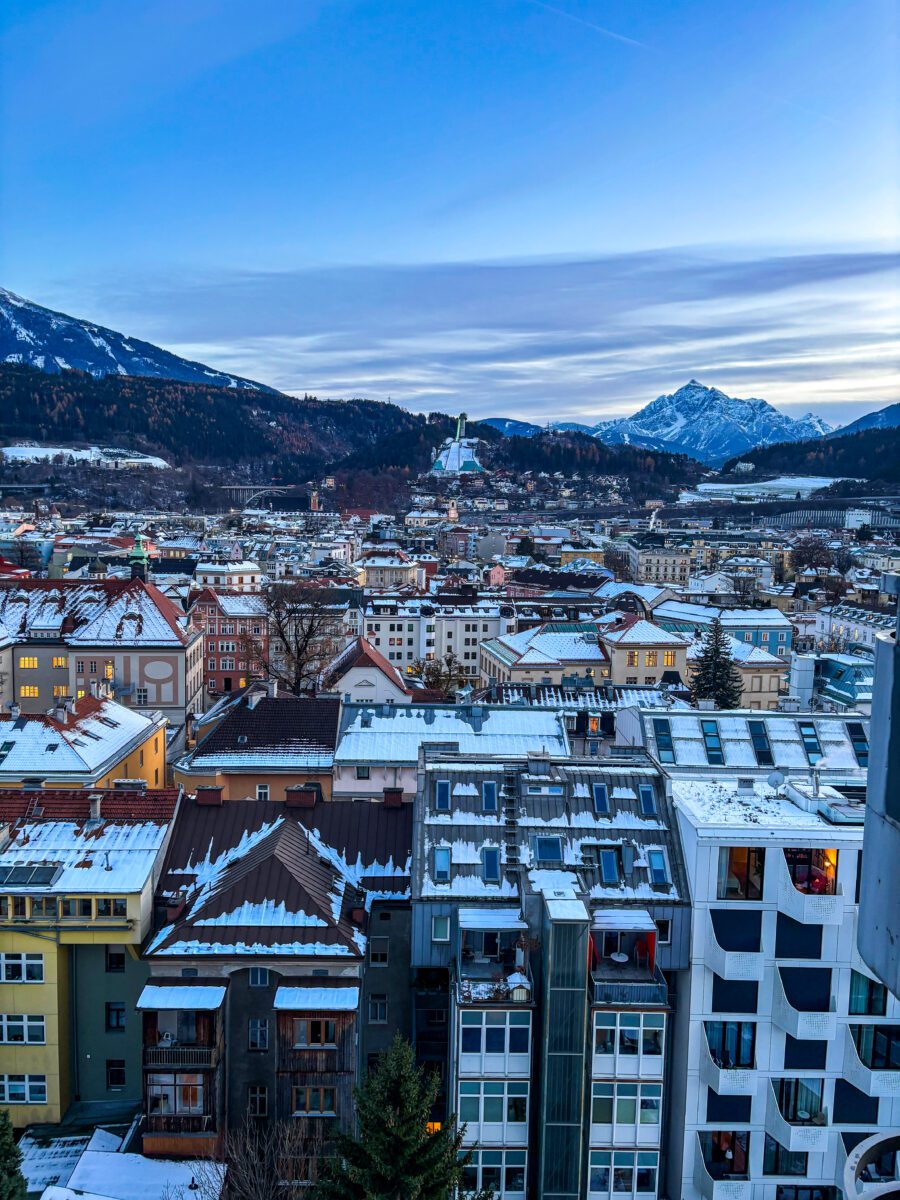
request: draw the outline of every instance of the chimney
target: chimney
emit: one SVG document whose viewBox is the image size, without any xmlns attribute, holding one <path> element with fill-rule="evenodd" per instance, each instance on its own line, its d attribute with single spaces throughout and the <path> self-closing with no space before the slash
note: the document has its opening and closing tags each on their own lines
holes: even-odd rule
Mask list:
<svg viewBox="0 0 900 1200">
<path fill-rule="evenodd" d="M 54 719 L 59 723 L 63 725 L 67 724 L 67 718 L 69 710 L 66 703 L 58 703 L 53 710 Z"/>
<path fill-rule="evenodd" d="M 91 697 L 98 698 L 98 680 L 91 680 L 89 685 L 90 693 Z"/>
<path fill-rule="evenodd" d="M 101 810 L 102 794 L 98 793 L 94 793 L 89 796 L 90 814 L 90 820 L 95 822 L 101 820 Z"/>
<path fill-rule="evenodd" d="M 196 790 L 196 801 L 198 806 L 212 806 L 221 807 L 223 803 L 223 786 L 199 785 Z"/>
<path fill-rule="evenodd" d="M 300 808 L 309 809 L 314 808 L 317 802 L 321 797 L 321 786 L 316 781 L 300 785 L 290 785 L 285 790 L 285 802 L 287 808 Z"/>
<path fill-rule="evenodd" d="M 16 702 L 10 703 L 10 714 L 12 721 L 17 721 L 21 714 L 21 710 L 20 705 Z"/>
<path fill-rule="evenodd" d="M 271 679 L 266 682 L 267 693 L 269 697 L 275 699 L 278 695 L 278 680 Z"/>
<path fill-rule="evenodd" d="M 385 787 L 383 790 L 383 799 L 385 807 L 390 808 L 402 808 L 403 804 L 403 793 L 402 788 Z"/>
</svg>

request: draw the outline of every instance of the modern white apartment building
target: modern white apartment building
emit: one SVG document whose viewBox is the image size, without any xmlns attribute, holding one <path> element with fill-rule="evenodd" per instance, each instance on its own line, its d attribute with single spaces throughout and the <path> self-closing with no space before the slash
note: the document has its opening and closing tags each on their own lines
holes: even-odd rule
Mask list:
<svg viewBox="0 0 900 1200">
<path fill-rule="evenodd" d="M 854 792 L 806 781 L 789 782 L 777 789 L 758 780 L 677 778 L 671 786 L 693 901 L 690 973 L 682 976 L 676 1011 L 670 1116 L 669 1195 L 707 1200 L 838 1200 L 847 1159 L 857 1143 L 878 1131 L 900 1125 L 900 1005 L 866 967 L 857 950 L 858 890 L 864 807 Z M 892 1154 L 866 1168 L 873 1183 L 895 1174 Z"/>
<path fill-rule="evenodd" d="M 516 616 L 513 604 L 495 599 L 480 599 L 464 604 L 442 604 L 433 600 L 386 598 L 369 598 L 364 612 L 363 631 L 368 641 L 401 671 L 410 671 L 414 661 L 441 658 L 452 652 L 467 674 L 474 679 L 479 675 L 479 648 L 482 642 L 515 631 Z"/>
</svg>

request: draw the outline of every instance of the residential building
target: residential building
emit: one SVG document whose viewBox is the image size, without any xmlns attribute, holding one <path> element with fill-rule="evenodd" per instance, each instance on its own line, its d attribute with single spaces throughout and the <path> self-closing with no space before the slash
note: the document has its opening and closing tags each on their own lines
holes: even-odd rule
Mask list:
<svg viewBox="0 0 900 1200">
<path fill-rule="evenodd" d="M 88 583 L 32 579 L 10 583 L 0 580 L 0 619 L 13 642 L 12 692 L 24 712 L 43 712 L 56 700 L 88 694 L 92 683 L 107 682 L 120 702 L 131 708 L 162 711 L 172 725 L 182 727 L 188 713 L 202 709 L 203 685 L 203 637 L 180 608 L 154 586 L 139 578 L 92 581 Z"/>
<path fill-rule="evenodd" d="M 144 951 L 152 973 L 137 1003 L 143 1017 L 144 1089 L 143 1149 L 146 1154 L 184 1157 L 219 1153 L 224 1132 L 251 1117 L 302 1122 L 308 1161 L 300 1166 L 310 1179 L 335 1126 L 352 1125 L 352 1090 L 358 1078 L 361 1046 L 377 1053 L 397 1030 L 409 1036 L 409 1008 L 398 982 L 408 977 L 409 809 L 325 804 L 311 813 L 273 802 L 239 801 L 217 805 L 188 798 L 179 814 L 160 882 L 158 900 L 166 918 Z M 374 982 L 362 982 L 367 962 Z"/>
<path fill-rule="evenodd" d="M 542 749 L 557 755 L 569 754 L 570 748 L 563 714 L 549 710 L 524 711 L 520 708 L 478 705 L 411 704 L 374 706 L 343 704 L 337 747 L 334 754 L 333 799 L 382 800 L 391 803 L 415 798 L 417 787 L 417 766 L 421 745 L 451 746 L 462 753 L 518 756 Z"/>
<path fill-rule="evenodd" d="M 627 614 L 610 624 L 602 623 L 598 625 L 598 642 L 608 655 L 611 682 L 617 685 L 654 687 L 683 685 L 686 680 L 688 643 L 683 635 L 679 635 L 634 614 Z"/>
<path fill-rule="evenodd" d="M 204 678 L 207 695 L 215 696 L 242 689 L 250 679 L 262 677 L 269 657 L 268 611 L 264 597 L 257 594 L 219 592 L 206 587 L 194 600 L 190 611 L 194 624 L 204 632 Z"/>
<path fill-rule="evenodd" d="M 792 643 L 793 627 L 786 615 L 774 608 L 759 609 L 747 608 L 726 609 L 674 600 L 666 600 L 655 607 L 653 616 L 655 621 L 666 629 L 691 635 L 705 632 L 715 618 L 719 619 L 726 633 L 746 643 L 762 647 L 774 655 L 789 657 Z"/>
<path fill-rule="evenodd" d="M 876 639 L 880 633 L 892 633 L 896 618 L 890 614 L 843 604 L 823 606 L 814 613 L 814 633 L 817 648 L 851 653 L 863 649 L 874 655 Z"/>
<path fill-rule="evenodd" d="M 416 586 L 420 583 L 418 564 L 404 553 L 399 551 L 394 553 L 374 553 L 365 555 L 359 562 L 365 573 L 364 583 L 367 588 L 387 591 Z"/>
<path fill-rule="evenodd" d="M 266 579 L 259 563 L 248 560 L 230 560 L 216 561 L 202 560 L 197 563 L 194 574 L 194 585 L 201 590 L 209 588 L 217 592 L 259 593 Z"/>
<path fill-rule="evenodd" d="M 463 674 L 477 678 L 479 671 L 479 648 L 483 642 L 515 630 L 515 607 L 504 600 L 476 598 L 458 603 L 443 602 L 436 599 L 410 599 L 373 597 L 366 602 L 363 621 L 365 638 L 401 672 L 412 673 L 416 662 L 453 655 Z"/>
<path fill-rule="evenodd" d="M 590 622 L 550 622 L 539 627 L 527 629 L 483 642 L 480 648 L 480 673 L 483 684 L 534 684 L 561 685 L 564 677 L 580 676 L 599 681 L 610 677 L 610 663 L 604 646 L 599 642 L 597 624 Z"/>
<path fill-rule="evenodd" d="M 130 782 L 139 781 L 155 789 L 166 784 L 166 723 L 161 713 L 143 712 L 127 708 L 101 695 L 60 702 L 46 714 L 22 714 L 14 703 L 8 714 L 0 712 L 0 788 L 109 788 L 121 780 Z"/>
<path fill-rule="evenodd" d="M 671 785 L 694 903 L 690 976 L 684 978 L 675 1019 L 673 1074 L 681 1081 L 671 1098 L 669 1194 L 713 1199 L 725 1195 L 754 1200 L 789 1200 L 814 1195 L 833 1200 L 840 1196 L 848 1153 L 857 1142 L 900 1123 L 900 1005 L 866 967 L 856 949 L 857 902 L 864 805 L 852 792 L 806 780 L 791 780 L 777 790 L 765 782 L 722 777 L 714 781 L 675 779 Z"/>
<path fill-rule="evenodd" d="M 266 692 L 256 687 L 237 697 L 195 746 L 174 763 L 174 781 L 192 792 L 199 787 L 211 799 L 217 796 L 227 801 L 249 799 L 303 803 L 314 797 L 330 798 L 334 756 L 341 702 L 329 697 L 311 698 L 279 693 L 276 684 L 270 684 Z"/>
<path fill-rule="evenodd" d="M 152 925 L 153 891 L 180 794 L 174 790 L 112 790 L 0 791 L 0 1042 L 0 1105 L 7 1107 L 15 1127 L 59 1122 L 73 1100 L 103 1103 L 140 1098 L 141 1040 L 133 1007 L 148 972 L 137 954 Z"/>
<path fill-rule="evenodd" d="M 466 1142 L 474 1151 L 464 1184 L 469 1188 L 488 1187 L 507 1200 L 534 1198 L 660 1195 L 664 1099 L 668 1085 L 670 994 L 688 963 L 690 907 L 671 810 L 658 769 L 640 755 L 608 760 L 452 753 L 422 748 L 414 851 L 412 948 L 419 1061 L 444 1066 L 447 1105 L 467 1123 Z"/>
<path fill-rule="evenodd" d="M 815 654 L 792 654 L 789 682 L 789 694 L 798 699 L 802 708 L 818 708 L 826 710 L 858 712 L 868 716 L 871 712 L 874 670 L 874 660 L 866 654 L 846 654 L 826 652 Z"/>
<path fill-rule="evenodd" d="M 408 703 L 413 699 L 413 693 L 398 670 L 364 638 L 360 637 L 338 655 L 325 668 L 319 680 L 320 691 L 337 693 L 346 701 L 354 703 L 385 704 Z"/>
</svg>

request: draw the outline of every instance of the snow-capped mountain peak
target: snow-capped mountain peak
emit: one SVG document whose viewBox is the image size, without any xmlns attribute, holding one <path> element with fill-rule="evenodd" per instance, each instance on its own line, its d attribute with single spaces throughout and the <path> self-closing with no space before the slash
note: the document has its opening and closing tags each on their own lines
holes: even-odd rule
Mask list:
<svg viewBox="0 0 900 1200">
<path fill-rule="evenodd" d="M 24 364 L 53 374 L 66 369 L 77 369 L 98 377 L 112 374 L 161 378 L 258 391 L 274 390 L 243 378 L 209 368 L 200 363 L 187 360 L 158 347 L 93 323 L 51 310 L 0 287 L 0 362 Z"/>
<path fill-rule="evenodd" d="M 783 441 L 797 441 L 821 436 L 831 430 L 827 423 L 811 413 L 796 421 L 759 397 L 737 398 L 693 379 L 673 393 L 660 396 L 631 417 L 601 423 L 594 427 L 594 434 L 608 444 L 624 443 L 683 453 L 714 465 L 754 448 Z"/>
</svg>

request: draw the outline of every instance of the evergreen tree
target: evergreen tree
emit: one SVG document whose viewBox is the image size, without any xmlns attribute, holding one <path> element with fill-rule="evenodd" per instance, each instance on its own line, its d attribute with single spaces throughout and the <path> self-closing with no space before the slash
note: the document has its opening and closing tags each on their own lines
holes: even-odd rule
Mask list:
<svg viewBox="0 0 900 1200">
<path fill-rule="evenodd" d="M 712 699 L 720 710 L 740 707 L 742 691 L 741 676 L 732 659 L 729 644 L 729 640 L 718 617 L 712 623 L 703 638 L 700 654 L 695 661 L 691 681 L 691 696 L 695 704 L 700 700 Z"/>
<path fill-rule="evenodd" d="M 22 1159 L 22 1154 L 14 1140 L 12 1124 L 7 1110 L 3 1109 L 0 1112 L 0 1200 L 26 1200 L 26 1182 L 20 1168 Z"/>
<path fill-rule="evenodd" d="M 426 1077 L 424 1069 L 416 1067 L 413 1049 L 399 1034 L 355 1092 L 358 1133 L 339 1132 L 335 1140 L 333 1156 L 326 1160 L 315 1192 L 316 1200 L 448 1200 L 459 1186 L 468 1157 L 462 1153 L 462 1132 L 453 1116 L 441 1128 L 429 1133 L 428 1127 L 439 1086 L 436 1073 Z"/>
</svg>

